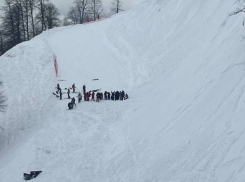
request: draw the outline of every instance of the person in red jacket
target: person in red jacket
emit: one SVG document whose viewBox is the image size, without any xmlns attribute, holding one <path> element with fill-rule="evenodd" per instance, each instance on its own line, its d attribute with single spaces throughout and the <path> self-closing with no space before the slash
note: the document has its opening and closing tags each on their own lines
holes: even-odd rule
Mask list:
<svg viewBox="0 0 245 182">
<path fill-rule="evenodd" d="M 87 101 L 87 93 L 84 93 L 84 101 Z"/>
</svg>

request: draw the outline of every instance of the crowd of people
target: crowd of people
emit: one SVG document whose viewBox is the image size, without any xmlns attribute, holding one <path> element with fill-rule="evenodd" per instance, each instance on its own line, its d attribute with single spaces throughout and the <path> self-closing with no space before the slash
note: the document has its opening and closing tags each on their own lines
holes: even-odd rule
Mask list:
<svg viewBox="0 0 245 182">
<path fill-rule="evenodd" d="M 83 95 L 82 94 L 81 92 L 76 92 L 76 87 L 74 83 L 71 88 L 66 88 L 68 97 L 67 99 L 71 99 L 71 100 L 68 104 L 68 108 L 72 110 L 74 106 L 76 106 L 75 100 L 74 96 L 72 99 L 70 96 L 71 92 L 70 89 L 72 89 L 73 92 L 71 93 L 78 93 L 77 98 L 78 96 L 78 102 L 79 104 L 82 100 L 83 99 L 81 98 L 84 97 L 84 101 L 94 101 L 99 102 L 102 100 L 111 100 L 115 101 L 120 100 L 125 100 L 129 98 L 128 94 L 123 91 L 115 91 L 111 92 L 107 91 L 103 92 L 99 92 L 100 89 L 95 90 L 91 90 L 87 92 L 86 91 L 86 87 L 87 86 L 83 85 L 83 91 L 82 89 Z M 62 99 L 62 95 L 66 92 L 62 92 L 62 90 L 60 87 L 59 83 L 58 82 L 56 89 L 57 87 L 56 95 L 55 93 L 53 94 L 60 98 L 61 101 Z"/>
</svg>

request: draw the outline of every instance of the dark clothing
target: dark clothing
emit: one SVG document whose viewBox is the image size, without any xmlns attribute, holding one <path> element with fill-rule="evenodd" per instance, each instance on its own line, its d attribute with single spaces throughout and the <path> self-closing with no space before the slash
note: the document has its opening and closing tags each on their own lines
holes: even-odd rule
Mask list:
<svg viewBox="0 0 245 182">
<path fill-rule="evenodd" d="M 116 91 L 115 96 L 115 100 L 119 100 L 119 93 L 120 92 Z"/>
<path fill-rule="evenodd" d="M 98 91 L 96 94 L 96 102 L 99 102 L 100 98 L 100 95 Z"/>
<path fill-rule="evenodd" d="M 62 100 L 62 94 L 63 96 L 61 89 L 60 90 L 60 100 Z"/>
<path fill-rule="evenodd" d="M 111 96 L 111 100 L 115 100 L 115 96 L 114 91 Z"/>
<path fill-rule="evenodd" d="M 68 104 L 68 108 L 71 109 L 73 108 L 73 105 L 70 101 Z"/>
<path fill-rule="evenodd" d="M 122 97 L 122 92 L 120 90 L 119 95 L 119 99 L 122 100 L 123 100 Z"/>
<path fill-rule="evenodd" d="M 75 98 L 73 97 L 71 101 L 71 102 L 73 105 L 74 106 L 75 105 L 76 106 L 75 102 Z"/>
<path fill-rule="evenodd" d="M 80 103 L 82 99 L 82 96 L 79 92 L 78 97 L 78 103 Z"/>
<path fill-rule="evenodd" d="M 68 95 L 69 100 L 70 98 L 70 89 L 69 88 L 67 93 Z"/>
<path fill-rule="evenodd" d="M 125 96 L 125 92 L 123 91 L 122 91 L 122 98 L 123 100 Z"/>
</svg>

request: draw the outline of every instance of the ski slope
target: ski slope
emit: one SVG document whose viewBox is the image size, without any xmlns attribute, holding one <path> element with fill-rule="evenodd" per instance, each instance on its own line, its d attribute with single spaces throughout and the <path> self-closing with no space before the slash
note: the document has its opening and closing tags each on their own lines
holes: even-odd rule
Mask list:
<svg viewBox="0 0 245 182">
<path fill-rule="evenodd" d="M 23 173 L 33 170 L 44 171 L 33 181 L 40 182 L 48 181 L 53 182 L 145 182 L 149 181 L 170 182 L 195 182 L 199 181 L 216 182 L 239 182 L 245 180 L 245 129 L 244 125 L 245 113 L 245 64 L 243 15 L 228 16 L 237 6 L 234 0 L 171 0 L 155 0 L 145 1 L 135 8 L 99 22 L 83 25 L 56 28 L 44 32 L 32 40 L 18 45 L 0 57 L 0 77 L 3 82 L 8 106 L 6 112 L 0 115 L 0 182 L 14 182 L 23 181 Z M 129 94 L 129 99 L 125 101 L 81 102 L 72 110 L 68 111 L 66 93 L 61 101 L 52 94 L 58 82 L 63 89 L 75 83 L 79 91 L 85 83 L 88 90 L 101 88 L 101 92 L 123 90 Z M 54 77 L 53 53 L 57 56 L 59 68 L 59 78 Z M 77 100 L 77 94 L 70 94 Z M 91 81 L 96 78 L 100 80 Z"/>
</svg>

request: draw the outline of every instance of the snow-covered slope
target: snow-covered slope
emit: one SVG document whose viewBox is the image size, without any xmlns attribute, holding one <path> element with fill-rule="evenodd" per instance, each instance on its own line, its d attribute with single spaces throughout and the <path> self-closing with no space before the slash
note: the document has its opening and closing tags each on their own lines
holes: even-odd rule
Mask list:
<svg viewBox="0 0 245 182">
<path fill-rule="evenodd" d="M 245 107 L 245 64 L 243 15 L 228 16 L 236 7 L 235 0 L 205 0 L 155 0 L 143 2 L 136 8 L 100 22 L 53 29 L 45 32 L 31 41 L 18 45 L 0 58 L 0 75 L 3 80 L 8 106 L 6 113 L 0 116 L 0 179 L 4 182 L 22 181 L 22 173 L 32 170 L 42 170 L 43 172 L 35 181 L 67 182 L 94 181 L 125 181 L 129 182 L 136 181 L 221 181 L 243 181 L 245 177 L 244 129 Z M 67 106 L 68 100 L 59 100 L 52 95 L 54 88 L 59 81 L 61 88 L 70 87 L 74 82 L 80 91 L 85 83 L 88 90 L 100 88 L 104 91 L 124 90 L 129 93 L 130 100 L 123 101 L 81 102 L 74 110 L 68 111 Z M 57 55 L 59 67 L 59 78 L 55 78 L 53 63 L 53 52 Z M 98 81 L 91 80 L 99 77 Z"/>
</svg>

